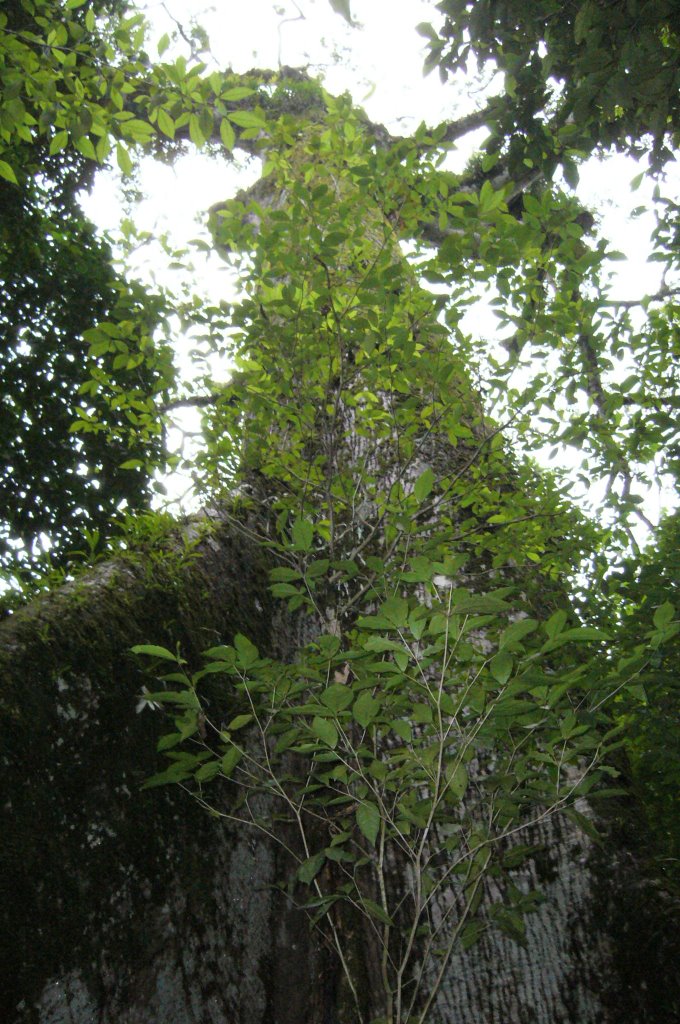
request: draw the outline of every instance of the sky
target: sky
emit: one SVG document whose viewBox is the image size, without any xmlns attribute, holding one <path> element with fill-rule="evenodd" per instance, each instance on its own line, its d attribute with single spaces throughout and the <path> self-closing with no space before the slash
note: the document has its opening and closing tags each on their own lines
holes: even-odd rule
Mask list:
<svg viewBox="0 0 680 1024">
<path fill-rule="evenodd" d="M 206 30 L 210 43 L 209 68 L 244 70 L 254 67 L 306 66 L 311 74 L 321 74 L 329 91 L 336 94 L 348 90 L 373 121 L 383 123 L 395 134 L 409 134 L 422 119 L 429 124 L 456 119 L 483 103 L 483 88 L 493 88 L 495 83 L 461 79 L 442 85 L 436 72 L 424 78 L 422 70 L 426 42 L 415 30 L 420 21 L 437 21 L 433 0 L 352 0 L 352 13 L 359 26 L 353 29 L 322 0 L 224 0 L 211 8 L 201 0 L 151 0 L 141 6 L 151 24 L 149 54 L 155 56 L 155 44 L 166 31 L 177 36 L 189 33 L 192 18 Z M 142 200 L 123 199 L 116 171 L 101 175 L 91 195 L 84 197 L 85 212 L 103 229 L 115 235 L 122 216 L 127 216 L 139 231 L 165 235 L 178 247 L 195 237 L 209 238 L 204 224 L 207 208 L 257 179 L 258 162 L 231 163 L 194 153 L 169 166 L 150 159 L 143 161 L 137 184 Z M 580 167 L 579 197 L 598 212 L 602 232 L 627 259 L 612 265 L 611 295 L 618 298 L 635 298 L 658 289 L 660 275 L 658 265 L 647 263 L 652 214 L 633 219 L 629 213 L 634 206 L 651 206 L 651 184 L 645 182 L 633 196 L 628 185 L 641 168 L 633 160 L 615 155 L 604 161 L 591 160 Z M 196 255 L 193 274 L 167 268 L 168 258 L 152 243 L 142 246 L 129 260 L 136 274 L 174 288 L 191 287 L 213 299 L 235 295 L 232 272 L 215 256 Z M 491 340 L 498 337 L 495 318 L 483 304 L 469 314 L 468 328 Z M 480 139 L 479 133 L 465 139 L 448 160 L 452 170 L 462 169 Z M 191 337 L 175 339 L 182 371 L 190 374 Z M 198 427 L 198 416 L 184 411 L 178 425 L 188 431 Z M 174 498 L 187 490 L 184 477 L 169 480 L 170 493 Z M 649 495 L 647 510 L 654 518 L 663 495 Z M 216 377 L 227 379 L 229 366 L 216 366 Z M 180 443 L 180 430 L 171 435 L 171 442 Z"/>
</svg>

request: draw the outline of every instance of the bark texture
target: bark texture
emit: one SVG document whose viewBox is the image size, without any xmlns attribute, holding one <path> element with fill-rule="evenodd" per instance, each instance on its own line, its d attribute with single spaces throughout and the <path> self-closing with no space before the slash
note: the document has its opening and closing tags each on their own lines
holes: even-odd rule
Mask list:
<svg viewBox="0 0 680 1024">
<path fill-rule="evenodd" d="M 136 641 L 179 642 L 190 658 L 210 644 L 244 630 L 266 649 L 286 647 L 285 626 L 279 621 L 274 639 L 262 551 L 219 521 L 187 560 L 175 539 L 166 551 L 106 565 L 12 617 L 0 627 L 3 668 L 2 697 L 3 816 L 2 881 L 2 1019 L 18 1024 L 299 1024 L 350 1023 L 337 1006 L 332 973 L 326 972 L 326 955 L 310 937 L 305 920 L 272 888 L 285 871 L 273 846 L 252 834 L 213 821 L 182 793 L 162 789 L 139 793 L 140 782 L 156 768 L 153 715 L 135 713 L 136 700 L 145 678 L 126 649 Z M 547 848 L 517 885 L 543 884 L 547 902 L 528 919 L 526 948 L 492 933 L 453 962 L 431 1017 L 433 1024 L 616 1024 L 620 1021 L 668 1023 L 673 1019 L 651 1008 L 644 975 L 618 971 L 622 935 L 629 954 L 631 922 L 600 883 L 592 867 L 588 839 L 573 825 L 550 821 L 534 838 Z"/>
<path fill-rule="evenodd" d="M 2 911 L 0 1017 L 6 1021 L 64 1024 L 165 1022 L 172 1024 L 303 1020 L 302 1003 L 314 962 L 307 947 L 307 924 L 270 893 L 281 872 L 275 852 L 253 836 L 219 826 L 179 790 L 140 791 L 140 783 L 156 769 L 155 740 L 159 716 L 134 710 L 143 684 L 150 682 L 129 650 L 132 644 L 151 641 L 179 645 L 188 658 L 242 630 L 267 649 L 271 640 L 266 564 L 262 552 L 237 531 L 214 519 L 209 532 L 187 555 L 182 537 L 169 537 L 162 548 L 108 563 L 14 615 L 0 627 L 2 674 L 3 847 L 0 856 Z M 188 526 L 189 533 L 205 526 L 205 521 Z"/>
<path fill-rule="evenodd" d="M 18 1024 L 155 1024 L 288 1024 L 350 1021 L 335 1005 L 335 972 L 324 973 L 324 957 L 308 934 L 305 920 L 290 909 L 272 887 L 286 873 L 273 846 L 248 833 L 214 822 L 179 791 L 139 791 L 140 782 L 155 769 L 155 716 L 134 711 L 145 677 L 127 651 L 135 642 L 178 643 L 190 661 L 210 645 L 245 632 L 263 650 L 284 657 L 300 638 L 280 617 L 272 633 L 266 568 L 261 549 L 221 524 L 187 558 L 176 540 L 166 550 L 108 564 L 13 617 L 2 629 L 3 681 L 4 835 L 11 838 L 2 850 L 4 1018 Z M 583 863 L 580 836 L 549 827 L 542 836 L 551 851 L 549 902 L 530 922 L 527 950 L 521 951 L 504 940 L 490 937 L 453 965 L 432 1018 L 443 1022 L 503 1024 L 597 1024 L 618 1019 L 604 1013 L 602 980 L 608 972 L 609 945 L 594 935 L 589 915 L 592 880 Z"/>
<path fill-rule="evenodd" d="M 0 855 L 0 883 L 3 887 L 2 1016 L 17 1024 L 355 1024 L 324 950 L 274 886 L 287 872 L 272 844 L 242 830 L 216 823 L 179 791 L 138 792 L 141 781 L 157 767 L 154 746 L 155 716 L 134 712 L 145 677 L 127 651 L 134 643 L 180 644 L 184 656 L 196 664 L 201 651 L 242 631 L 265 653 L 286 660 L 305 637 L 305 622 L 293 623 L 269 604 L 266 554 L 246 533 L 217 515 L 205 537 L 187 553 L 180 538 L 108 564 L 24 610 L 0 627 L 4 835 L 11 837 Z M 317 334 L 337 344 L 333 373 L 310 405 L 308 446 L 331 486 L 342 473 L 348 484 L 379 467 L 365 493 L 349 488 L 334 559 L 381 551 L 380 493 L 399 478 L 409 488 L 425 465 L 453 467 L 462 492 L 472 487 L 487 441 L 465 373 L 452 364 L 451 389 L 461 389 L 461 417 L 471 419 L 467 440 L 454 450 L 424 428 L 405 467 L 400 461 L 401 428 L 412 415 L 411 401 L 425 401 L 424 383 L 386 393 L 384 379 L 375 381 L 374 426 L 356 429 L 356 403 L 345 403 L 343 374 L 350 375 L 355 392 L 373 385 L 371 359 L 356 370 L 357 338 L 329 317 L 338 288 L 358 299 L 380 258 L 385 264 L 375 321 L 357 330 L 376 334 L 388 361 L 392 336 L 399 333 L 429 354 L 450 351 L 434 307 L 418 318 L 418 340 L 403 297 L 417 289 L 383 213 L 372 208 L 341 247 L 333 266 L 305 255 L 318 300 L 286 352 L 274 344 L 282 315 L 254 301 L 249 326 L 261 346 L 269 381 L 284 381 L 293 402 L 303 390 Z M 547 902 L 528 920 L 526 948 L 491 935 L 453 962 L 430 1018 L 436 1024 L 619 1024 L 622 1005 L 610 993 L 626 990 L 616 967 L 616 938 L 604 920 L 595 921 L 597 877 L 588 864 L 589 845 L 577 828 L 548 820 L 534 838 L 547 852 L 516 885 L 544 882 Z M 284 456 L 287 433 L 274 427 L 249 437 L 243 458 L 252 473 L 254 502 L 265 508 L 277 481 L 265 463 L 279 443 Z M 317 178 L 333 201 L 324 210 L 350 206 L 361 197 L 336 186 L 330 153 L 319 152 Z M 321 228 L 296 216 L 271 221 L 296 255 Z M 334 625 L 359 610 L 328 586 L 318 619 Z M 629 1024 L 668 1024 L 641 1003 Z M 246 423 L 260 406 L 259 389 L 235 414 Z M 370 1005 L 371 978 L 367 975 L 361 996 Z M 285 282 L 288 267 L 278 267 L 271 276 Z M 499 486 L 515 486 L 499 460 L 505 475 Z M 279 409 L 282 399 L 273 390 L 271 404 Z"/>
</svg>

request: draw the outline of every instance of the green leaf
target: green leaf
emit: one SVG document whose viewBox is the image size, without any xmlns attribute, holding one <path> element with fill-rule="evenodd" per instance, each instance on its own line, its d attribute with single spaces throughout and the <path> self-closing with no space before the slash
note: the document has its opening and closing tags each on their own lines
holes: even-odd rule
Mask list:
<svg viewBox="0 0 680 1024">
<path fill-rule="evenodd" d="M 329 559 L 318 559 L 313 561 L 308 565 L 304 576 L 308 579 L 315 579 L 325 574 L 329 567 L 330 563 Z"/>
<path fill-rule="evenodd" d="M 161 646 L 148 644 L 143 645 L 136 645 L 131 648 L 132 653 L 156 657 L 175 662 L 181 661 L 176 654 Z"/>
<path fill-rule="evenodd" d="M 487 179 L 484 183 L 480 191 L 479 200 L 479 214 L 483 216 L 492 212 L 499 208 L 503 201 L 503 193 L 500 191 L 496 192 L 491 184 Z"/>
<path fill-rule="evenodd" d="M 467 770 L 463 764 L 454 762 L 447 765 L 445 772 L 447 786 L 447 790 L 457 801 L 461 801 L 467 789 L 469 780 Z"/>
<path fill-rule="evenodd" d="M 194 774 L 194 779 L 198 782 L 209 781 L 215 777 L 221 770 L 221 764 L 219 760 L 204 763 Z"/>
<path fill-rule="evenodd" d="M 481 595 L 464 595 L 454 598 L 452 610 L 455 614 L 485 614 L 511 610 L 511 607 L 502 599 L 491 594 Z"/>
<path fill-rule="evenodd" d="M 163 736 L 158 740 L 156 747 L 157 752 L 162 752 L 176 746 L 181 742 L 183 737 L 181 733 L 171 733 Z"/>
<path fill-rule="evenodd" d="M 374 918 L 386 925 L 391 926 L 394 924 L 392 920 L 382 907 L 374 901 L 365 897 L 361 897 L 361 904 L 368 913 Z"/>
<path fill-rule="evenodd" d="M 247 713 L 245 714 L 241 714 L 235 717 L 227 724 L 226 729 L 229 732 L 233 732 L 238 730 L 253 721 L 254 717 L 253 713 Z"/>
<path fill-rule="evenodd" d="M 365 728 L 374 720 L 380 709 L 380 702 L 372 696 L 370 692 L 366 690 L 360 694 L 355 703 L 353 710 L 353 715 L 358 724 Z"/>
<path fill-rule="evenodd" d="M 352 17 L 350 5 L 350 0 L 329 0 L 330 5 L 333 10 L 344 18 L 347 23 L 351 26 L 355 24 Z"/>
<path fill-rule="evenodd" d="M 142 783 L 141 787 L 142 791 L 163 785 L 174 784 L 190 777 L 190 772 L 186 769 L 178 768 L 174 765 L 169 768 L 148 778 Z"/>
<path fill-rule="evenodd" d="M 232 151 L 236 142 L 236 135 L 231 125 L 226 117 L 222 119 L 220 126 L 220 136 L 223 144 L 228 151 Z"/>
<path fill-rule="evenodd" d="M 667 601 L 656 609 L 653 618 L 653 624 L 656 629 L 661 630 L 672 621 L 675 613 L 675 609 L 673 604 Z"/>
<path fill-rule="evenodd" d="M 519 912 L 497 904 L 490 908 L 489 915 L 501 932 L 508 936 L 522 946 L 526 946 L 526 929 L 525 920 Z"/>
<path fill-rule="evenodd" d="M 123 144 L 119 142 L 116 147 L 116 156 L 118 165 L 122 173 L 126 176 L 132 175 L 133 169 L 133 163 L 127 149 Z"/>
<path fill-rule="evenodd" d="M 460 945 L 463 950 L 467 950 L 479 940 L 486 929 L 485 923 L 478 920 L 474 920 L 467 923 L 462 930 L 460 937 Z"/>
<path fill-rule="evenodd" d="M 412 729 L 410 724 L 406 721 L 402 719 L 395 719 L 390 722 L 390 727 L 400 738 L 406 742 L 410 742 L 412 738 Z"/>
<path fill-rule="evenodd" d="M 191 113 L 189 119 L 189 134 L 192 142 L 200 149 L 205 145 L 206 140 L 206 136 L 204 135 L 200 119 L 198 115 Z"/>
<path fill-rule="evenodd" d="M 501 651 L 492 658 L 489 666 L 492 676 L 500 685 L 504 685 L 512 673 L 513 663 L 513 658 L 507 651 Z"/>
<path fill-rule="evenodd" d="M 300 740 L 301 733 L 298 728 L 293 728 L 284 733 L 278 740 L 274 749 L 276 754 L 282 753 Z"/>
<path fill-rule="evenodd" d="M 250 128 L 263 130 L 266 129 L 266 122 L 262 116 L 253 111 L 240 110 L 228 113 L 229 120 L 238 126 L 246 129 Z"/>
<path fill-rule="evenodd" d="M 235 659 L 235 652 L 234 648 L 225 645 L 221 645 L 209 649 L 203 652 L 203 656 L 210 659 L 220 659 L 232 663 Z"/>
<path fill-rule="evenodd" d="M 439 37 L 437 32 L 431 24 L 426 22 L 422 22 L 416 25 L 416 32 L 434 43 L 438 41 Z"/>
<path fill-rule="evenodd" d="M 81 136 L 75 139 L 74 143 L 75 147 L 82 155 L 91 160 L 96 161 L 96 154 L 94 146 L 92 142 L 88 136 Z"/>
<path fill-rule="evenodd" d="M 517 643 L 530 633 L 536 630 L 538 626 L 538 620 L 530 618 L 522 618 L 509 626 L 503 633 L 500 639 L 499 648 L 502 649 Z"/>
<path fill-rule="evenodd" d="M 345 709 L 352 703 L 353 697 L 353 692 L 350 686 L 339 683 L 335 683 L 325 689 L 321 694 L 321 701 L 331 710 L 336 714 Z"/>
<path fill-rule="evenodd" d="M 312 546 L 314 534 L 313 524 L 307 520 L 298 517 L 293 523 L 291 530 L 291 534 L 296 550 L 309 551 Z"/>
<path fill-rule="evenodd" d="M 288 583 L 275 583 L 270 586 L 270 590 L 273 596 L 279 598 L 285 598 L 300 594 L 300 588 Z"/>
<path fill-rule="evenodd" d="M 336 748 L 339 738 L 338 733 L 334 724 L 327 719 L 316 716 L 312 719 L 311 728 L 315 735 L 328 746 L 332 748 Z"/>
<path fill-rule="evenodd" d="M 235 767 L 236 767 L 243 756 L 243 751 L 233 745 L 222 758 L 220 762 L 220 769 L 222 774 L 226 777 L 230 777 Z"/>
<path fill-rule="evenodd" d="M 433 720 L 433 713 L 432 708 L 427 704 L 421 703 L 412 704 L 412 718 L 415 723 L 421 725 L 431 724 Z"/>
<path fill-rule="evenodd" d="M 381 605 L 379 611 L 382 617 L 398 629 L 407 628 L 408 624 L 409 606 L 407 601 L 400 597 L 390 597 Z"/>
<path fill-rule="evenodd" d="M 376 652 L 394 651 L 395 652 L 403 650 L 403 645 L 399 642 L 387 638 L 383 636 L 374 635 L 369 637 L 362 645 L 364 650 Z M 386 619 L 382 619 L 383 622 L 389 625 Z"/>
<path fill-rule="evenodd" d="M 237 662 L 240 667 L 244 669 L 250 668 L 255 662 L 259 660 L 259 654 L 258 650 L 247 637 L 239 633 L 234 638 L 234 644 L 237 654 Z"/>
<path fill-rule="evenodd" d="M 558 610 L 544 623 L 543 628 L 550 639 L 554 639 L 563 629 L 567 621 L 567 613 L 563 610 Z"/>
<path fill-rule="evenodd" d="M 333 848 L 332 846 L 325 849 L 325 853 L 328 859 L 337 863 L 352 863 L 357 859 L 356 855 L 342 848 Z"/>
<path fill-rule="evenodd" d="M 0 177 L 14 184 L 18 184 L 18 182 L 14 171 L 10 165 L 6 161 L 0 160 Z"/>
<path fill-rule="evenodd" d="M 68 132 L 63 130 L 57 132 L 50 141 L 49 150 L 50 155 L 53 155 L 65 148 L 68 142 Z"/>
<path fill-rule="evenodd" d="M 270 571 L 270 579 L 274 582 L 286 582 L 300 579 L 302 575 L 301 572 L 295 569 L 284 567 L 278 567 Z"/>
<path fill-rule="evenodd" d="M 169 138 L 174 139 L 175 135 L 175 122 L 162 106 L 158 110 L 158 125 L 161 131 Z"/>
<path fill-rule="evenodd" d="M 565 180 L 571 188 L 576 189 L 579 183 L 579 172 L 576 163 L 572 160 L 565 157 L 562 163 L 562 168 Z"/>
<path fill-rule="evenodd" d="M 304 884 L 310 884 L 318 873 L 322 866 L 326 858 L 326 854 L 322 851 L 306 859 L 298 868 L 297 873 L 298 880 Z"/>
<path fill-rule="evenodd" d="M 361 832 L 371 845 L 375 845 L 380 827 L 381 817 L 378 807 L 372 803 L 366 801 L 359 804 L 356 809 L 355 815 L 357 824 Z"/>
<path fill-rule="evenodd" d="M 595 640 L 609 640 L 610 638 L 607 633 L 594 627 L 584 626 L 570 629 L 561 634 L 561 639 L 566 640 L 570 640 L 578 642 L 583 642 Z"/>
<path fill-rule="evenodd" d="M 220 98 L 229 101 L 236 102 L 255 94 L 255 90 L 251 88 L 243 86 L 238 86 L 231 88 L 221 94 Z"/>
<path fill-rule="evenodd" d="M 327 634 L 321 634 L 316 639 L 315 643 L 323 657 L 331 660 L 340 648 L 340 641 L 339 636 Z"/>
<path fill-rule="evenodd" d="M 414 486 L 414 496 L 420 505 L 429 495 L 433 488 L 435 480 L 435 476 L 432 469 L 428 467 L 417 479 Z"/>
</svg>

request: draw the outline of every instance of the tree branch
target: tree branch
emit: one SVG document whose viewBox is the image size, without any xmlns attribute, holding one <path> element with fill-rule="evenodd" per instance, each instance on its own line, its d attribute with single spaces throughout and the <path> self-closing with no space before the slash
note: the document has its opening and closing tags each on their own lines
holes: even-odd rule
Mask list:
<svg viewBox="0 0 680 1024">
<path fill-rule="evenodd" d="M 197 407 L 205 407 L 217 403 L 220 399 L 224 397 L 224 392 L 219 392 L 206 395 L 189 396 L 170 400 L 159 407 L 161 412 L 167 412 L 178 408 Z M 231 402 L 235 399 L 231 398 L 227 401 Z"/>
<path fill-rule="evenodd" d="M 444 132 L 440 142 L 445 143 L 451 143 L 471 132 L 487 125 L 492 111 L 497 102 L 495 96 L 486 106 L 455 121 L 441 123 L 433 132 L 437 135 L 444 127 Z"/>
<path fill-rule="evenodd" d="M 660 289 L 654 294 L 635 299 L 613 299 L 605 301 L 601 305 L 607 307 L 624 308 L 628 309 L 654 302 L 660 302 L 672 297 L 680 295 L 680 287 L 676 288 L 671 288 L 665 287 Z"/>
</svg>

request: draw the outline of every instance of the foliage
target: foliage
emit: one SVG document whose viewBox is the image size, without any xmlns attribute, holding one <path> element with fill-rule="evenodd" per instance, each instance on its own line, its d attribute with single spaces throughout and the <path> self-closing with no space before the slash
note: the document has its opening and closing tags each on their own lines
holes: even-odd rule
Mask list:
<svg viewBox="0 0 680 1024">
<path fill-rule="evenodd" d="M 579 453 L 584 485 L 595 476 L 607 482 L 607 506 L 612 512 L 613 544 L 625 548 L 631 539 L 627 524 L 632 514 L 645 518 L 641 508 L 650 480 L 675 470 L 677 463 L 677 303 L 677 239 L 671 223 L 676 205 L 663 186 L 663 166 L 673 158 L 678 136 L 679 55 L 677 10 L 671 3 L 583 2 L 567 6 L 549 1 L 537 4 L 511 0 L 443 0 L 435 6 L 444 17 L 442 26 L 420 25 L 429 48 L 426 69 L 438 67 L 444 80 L 472 59 L 503 75 L 504 88 L 489 101 L 482 120 L 489 128 L 481 168 L 528 184 L 509 207 L 519 218 L 534 256 L 521 267 L 526 279 L 523 302 L 514 295 L 504 275 L 496 278 L 500 329 L 517 328 L 504 342 L 509 357 L 503 362 L 491 360 L 493 399 L 522 418 L 517 443 L 542 448 L 547 435 L 556 448 L 566 443 Z M 572 190 L 579 184 L 578 164 L 594 150 L 601 155 L 612 146 L 645 160 L 660 178 L 655 194 L 657 225 L 653 258 L 664 272 L 656 294 L 613 298 L 606 292 L 609 267 L 621 256 L 593 237 L 594 216 L 573 206 L 569 225 L 544 182 L 559 175 Z M 644 175 L 642 171 L 631 184 L 637 189 Z"/>
<path fill-rule="evenodd" d="M 367 919 L 369 940 L 379 950 L 384 1019 L 426 1021 L 451 955 L 472 945 L 490 925 L 523 942 L 524 915 L 536 907 L 539 894 L 516 885 L 512 874 L 532 852 L 530 826 L 570 804 L 598 779 L 592 768 L 608 741 L 592 729 L 593 682 L 580 669 L 547 675 L 540 669 L 546 653 L 601 637 L 587 627 L 564 629 L 566 613 L 559 611 L 540 627 L 536 619 L 520 618 L 492 640 L 489 622 L 506 603 L 506 591 L 473 597 L 465 591 L 442 593 L 433 580 L 438 571 L 459 569 L 414 558 L 419 567 L 402 575 L 419 581 L 408 598 L 388 596 L 371 616 L 361 617 L 343 647 L 338 636 L 321 635 L 289 666 L 263 659 L 245 636 L 206 652 L 208 664 L 189 677 L 182 666 L 161 677 L 174 688 L 146 694 L 146 702 L 174 707 L 176 728 L 158 743 L 172 763 L 146 785 L 193 782 L 198 799 L 224 819 L 250 824 L 286 846 L 289 837 L 282 821 L 294 827 L 290 852 L 297 868 L 288 889 L 316 924 L 327 926 L 361 1019 L 363 1009 L 353 972 L 356 955 L 342 930 L 348 908 Z M 211 720 L 209 707 L 199 698 L 199 683 L 214 673 L 230 677 L 231 718 L 222 724 Z M 201 794 L 205 785 L 219 776 L 235 782 L 236 803 L 221 812 Z M 142 645 L 135 652 L 173 662 L 177 656 L 158 646 Z M 505 888 L 501 900 L 481 902 L 488 881 Z M 474 636 L 482 629 L 491 649 L 483 654 Z M 423 585 L 433 600 L 430 609 L 421 604 Z M 395 864 L 413 883 L 394 880 Z M 443 904 L 450 910 L 438 920 L 435 907 Z"/>
<path fill-rule="evenodd" d="M 2 351 L 0 358 L 4 397 L 0 418 L 3 464 L 0 474 L 0 503 L 3 507 L 0 562 L 13 574 L 34 572 L 34 561 L 48 544 L 51 559 L 60 564 L 77 546 L 83 529 L 106 531 L 109 519 L 123 508 L 140 508 L 149 502 L 150 471 L 161 458 L 160 432 L 131 431 L 119 395 L 142 398 L 168 385 L 168 352 L 151 359 L 151 337 L 162 317 L 163 302 L 114 270 L 110 248 L 98 238 L 78 207 L 77 193 L 91 184 L 96 165 L 92 151 L 81 141 L 66 148 L 65 132 L 51 127 L 73 122 L 83 99 L 83 78 L 96 71 L 97 52 L 103 46 L 95 16 L 110 5 L 95 5 L 86 12 L 65 6 L 63 25 L 54 26 L 50 5 L 15 2 L 5 4 L 0 12 L 3 98 L 0 119 L 2 152 L 0 196 L 0 277 L 2 281 Z M 97 326 L 108 331 L 108 344 L 90 352 L 84 337 Z M 59 41 L 68 27 L 80 50 Z M 116 357 L 105 369 L 103 355 L 112 348 Z M 132 458 L 136 468 L 120 474 L 119 467 Z M 69 114 L 57 115 L 58 106 L 67 107 Z M 132 354 L 145 346 L 148 356 Z M 81 429 L 73 430 L 77 412 Z M 44 45 L 52 32 L 54 46 Z"/>
<path fill-rule="evenodd" d="M 680 524 L 677 513 L 662 520 L 655 540 L 638 560 L 629 559 L 609 581 L 612 608 L 619 614 L 610 617 L 610 627 L 618 620 L 620 646 L 635 647 L 653 630 L 664 631 L 664 643 L 656 648 L 653 657 L 637 676 L 638 688 L 626 691 L 619 702 L 619 713 L 626 730 L 630 790 L 646 832 L 645 866 L 647 870 L 678 896 L 680 892 L 680 831 L 677 818 L 677 795 L 680 784 L 680 738 L 677 727 L 680 699 L 678 680 L 678 623 L 673 621 L 673 601 L 677 602 L 679 572 L 678 535 Z"/>
<path fill-rule="evenodd" d="M 492 924 L 520 941 L 536 895 L 517 885 L 511 873 L 531 850 L 531 827 L 603 781 L 595 766 L 610 741 L 603 708 L 645 659 L 645 642 L 612 664 L 599 648 L 609 636 L 572 616 L 559 580 L 576 567 L 575 555 L 593 539 L 555 487 L 509 456 L 497 424 L 487 419 L 468 377 L 475 358 L 449 315 L 455 346 L 396 241 L 431 216 L 435 197 L 423 192 L 410 204 L 408 185 L 414 172 L 434 190 L 441 220 L 465 225 L 457 250 L 445 243 L 425 270 L 458 282 L 457 311 L 471 301 L 475 278 L 523 271 L 533 237 L 509 214 L 503 198 L 485 185 L 478 195 L 445 191 L 435 169 L 417 158 L 419 138 L 387 152 L 373 145 L 348 103 L 327 98 L 326 124 L 291 135 L 287 124 L 270 124 L 266 180 L 250 203 L 231 202 L 213 212 L 218 242 L 247 247 L 248 296 L 231 311 L 238 374 L 208 415 L 209 443 L 200 458 L 208 487 L 237 489 L 263 544 L 278 554 L 271 590 L 314 638 L 283 662 L 265 658 L 244 635 L 207 652 L 208 664 L 192 673 L 180 662 L 161 677 L 169 688 L 146 694 L 147 703 L 174 708 L 175 727 L 158 746 L 172 763 L 148 784 L 182 783 L 221 817 L 251 824 L 286 846 L 297 868 L 290 892 L 325 932 L 337 953 L 360 1020 L 379 1012 L 388 1021 L 426 1020 L 450 957 L 471 944 Z M 382 968 L 374 1007 L 360 996 L 346 913 L 361 917 Z M 203 789 L 218 777 L 232 780 L 237 803 L 210 800 Z M 570 223 L 570 205 L 557 193 L 544 208 Z M 151 644 L 136 653 L 174 662 L 178 656 Z M 481 898 L 492 879 L 505 895 L 491 904 Z M 554 602 L 557 608 L 543 623 L 533 613 Z M 432 911 L 437 904 L 452 908 L 440 921 Z M 575 249 L 567 244 L 559 251 L 566 264 Z M 527 831 L 524 846 L 505 842 Z"/>
<path fill-rule="evenodd" d="M 639 155 L 648 148 L 643 136 L 651 137 L 653 160 L 659 164 L 672 158 L 680 127 L 680 69 L 679 50 L 680 18 L 673 0 L 615 0 L 609 3 L 581 0 L 566 5 L 556 0 L 443 0 L 435 5 L 445 20 L 439 32 L 427 24 L 420 27 L 429 40 L 428 68 L 439 66 L 445 81 L 449 72 L 465 67 L 470 55 L 482 63 L 491 62 L 505 77 L 505 91 L 491 118 L 496 127 L 492 149 L 504 144 L 516 165 L 530 157 L 542 165 L 560 154 L 554 143 L 570 138 L 578 140 L 574 149 L 616 145 Z"/>
<path fill-rule="evenodd" d="M 603 7 L 584 1 L 571 22 L 552 4 L 442 3 L 444 29 L 422 28 L 431 41 L 430 65 L 461 66 L 470 46 L 506 73 L 506 92 L 479 115 L 396 139 L 299 70 L 209 73 L 196 54 L 151 64 L 139 14 L 104 23 L 84 2 L 23 1 L 18 29 L 0 12 L 4 83 L 0 167 L 7 188 L 32 197 L 26 216 L 56 243 L 33 254 L 46 283 L 46 349 L 87 343 L 88 376 L 42 358 L 47 371 L 81 394 L 74 450 L 90 466 L 122 460 L 122 472 L 150 471 L 165 412 L 193 398 L 205 408 L 204 443 L 191 468 L 200 491 L 278 563 L 270 579 L 282 633 L 295 638 L 277 658 L 240 634 L 209 650 L 201 669 L 153 642 L 133 649 L 171 669 L 143 700 L 172 708 L 175 728 L 159 745 L 172 764 L 149 783 L 179 782 L 222 816 L 257 827 L 287 849 L 295 870 L 287 889 L 328 936 L 339 959 L 358 1020 L 425 1021 L 449 959 L 494 925 L 522 942 L 524 919 L 538 899 L 512 872 L 532 853 L 533 826 L 588 792 L 602 795 L 616 769 L 600 761 L 625 730 L 637 779 L 651 770 L 666 718 L 645 721 L 637 706 L 643 681 L 655 709 L 669 703 L 670 683 L 655 661 L 679 629 L 665 579 L 657 579 L 632 630 L 616 614 L 629 582 L 610 583 L 613 605 L 593 593 L 579 610 L 569 585 L 590 558 L 592 586 L 612 578 L 608 563 L 628 543 L 630 516 L 642 502 L 634 483 L 677 464 L 676 381 L 670 371 L 677 346 L 673 206 L 658 190 L 657 257 L 668 266 L 662 293 L 640 299 L 644 325 L 604 295 L 609 248 L 573 194 L 579 159 L 598 145 L 646 146 L 658 165 L 676 128 L 674 98 L 664 106 L 660 86 L 675 82 L 678 46 L 673 10 L 647 5 L 635 22 L 639 52 L 623 40 L 637 6 L 619 4 L 604 63 Z M 244 296 L 234 305 L 174 307 L 204 330 L 204 355 L 230 347 L 237 371 L 227 386 L 204 380 L 201 395 L 173 395 L 169 353 L 151 339 L 159 306 L 103 272 L 109 257 L 74 210 L 72 182 L 57 210 L 39 193 L 48 167 L 59 177 L 114 157 L 125 176 L 143 152 L 169 159 L 185 145 L 230 153 L 236 146 L 264 160 L 259 184 L 210 211 L 215 245 L 242 269 Z M 546 432 L 583 453 L 583 474 L 609 476 L 606 525 L 589 522 L 571 507 L 563 479 L 537 470 L 527 457 Z M 492 297 L 508 357 L 466 335 L 460 324 L 482 290 Z M 441 168 L 450 141 L 479 123 L 491 129 L 484 153 L 460 176 Z M 52 312 L 55 268 L 67 266 L 75 288 L 91 287 L 85 311 Z M 59 495 L 40 524 L 63 520 L 68 543 L 84 502 Z M 674 771 L 644 797 L 652 816 L 665 823 Z M 362 992 L 356 978 L 373 955 L 379 967 L 374 992 Z M 642 82 L 641 58 L 656 54 L 649 87 Z M 205 786 L 225 779 L 226 797 L 208 798 Z M 17 292 L 33 271 L 17 266 Z M 598 92 L 603 66 L 612 87 Z M 331 3 L 349 21 L 349 4 Z M 66 210 L 69 231 L 55 229 Z"/>
</svg>

